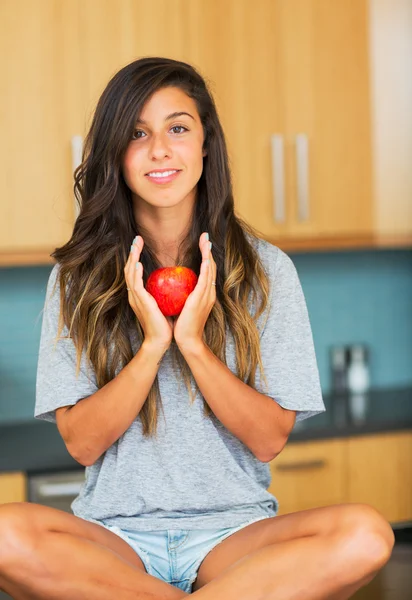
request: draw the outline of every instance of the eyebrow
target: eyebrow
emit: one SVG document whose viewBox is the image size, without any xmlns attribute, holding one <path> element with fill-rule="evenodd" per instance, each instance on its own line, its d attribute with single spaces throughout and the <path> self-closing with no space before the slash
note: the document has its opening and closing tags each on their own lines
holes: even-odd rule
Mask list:
<svg viewBox="0 0 412 600">
<path fill-rule="evenodd" d="M 194 120 L 196 119 L 190 114 L 186 112 L 182 111 L 180 112 L 174 112 L 165 117 L 165 121 L 167 121 L 178 117 L 184 115 L 186 115 L 190 117 Z M 136 124 L 142 124 L 147 125 L 147 122 L 140 118 L 136 119 Z"/>
</svg>

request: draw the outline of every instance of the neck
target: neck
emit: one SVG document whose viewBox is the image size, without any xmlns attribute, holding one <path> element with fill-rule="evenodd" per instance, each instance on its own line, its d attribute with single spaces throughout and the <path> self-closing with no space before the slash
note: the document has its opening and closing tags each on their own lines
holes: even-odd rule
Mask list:
<svg viewBox="0 0 412 600">
<path fill-rule="evenodd" d="M 145 202 L 140 202 L 135 205 L 134 211 L 136 222 L 141 230 L 143 239 L 149 238 L 158 259 L 162 266 L 175 266 L 177 263 L 178 249 L 181 242 L 187 235 L 192 219 L 193 203 L 187 201 L 171 207 L 155 207 Z"/>
</svg>

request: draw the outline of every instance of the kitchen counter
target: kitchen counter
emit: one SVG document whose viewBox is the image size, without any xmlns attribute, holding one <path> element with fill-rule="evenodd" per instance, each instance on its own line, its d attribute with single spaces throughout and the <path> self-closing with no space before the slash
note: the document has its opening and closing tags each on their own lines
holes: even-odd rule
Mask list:
<svg viewBox="0 0 412 600">
<path fill-rule="evenodd" d="M 326 412 L 298 423 L 289 437 L 289 442 L 296 441 L 316 440 L 363 435 L 412 429 L 412 387 L 370 390 L 365 396 L 365 407 L 362 417 L 354 418 L 351 406 L 352 402 L 348 396 L 339 397 L 331 395 L 324 397 Z"/>
<path fill-rule="evenodd" d="M 338 398 L 331 395 L 324 397 L 326 412 L 298 423 L 291 434 L 288 443 L 310 440 L 315 440 L 362 435 L 412 429 L 412 386 L 407 388 L 371 390 L 367 396 L 367 407 L 363 418 L 356 420 L 351 417 L 350 402 L 348 397 Z M 69 470 L 85 468 L 70 456 L 55 424 L 34 419 L 25 422 L 0 424 L 0 471 L 25 471 L 29 473 Z"/>
</svg>

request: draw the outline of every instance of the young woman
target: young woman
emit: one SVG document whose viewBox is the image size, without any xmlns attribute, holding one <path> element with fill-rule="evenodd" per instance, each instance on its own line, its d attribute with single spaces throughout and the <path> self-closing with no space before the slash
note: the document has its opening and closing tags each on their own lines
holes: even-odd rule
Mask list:
<svg viewBox="0 0 412 600">
<path fill-rule="evenodd" d="M 177 599 L 192 593 L 203 600 L 304 600 L 315 599 L 344 600 L 369 581 L 389 559 L 394 539 L 392 529 L 380 514 L 367 505 L 335 505 L 277 517 L 277 499 L 267 491 L 270 481 L 269 462 L 281 452 L 295 423 L 324 410 L 309 319 L 302 289 L 291 259 L 277 247 L 264 240 L 235 214 L 225 139 L 212 97 L 201 75 L 189 64 L 165 58 L 149 57 L 134 61 L 116 73 L 100 97 L 86 141 L 82 165 L 75 172 L 75 192 L 82 205 L 70 241 L 51 255 L 57 260 L 48 281 L 39 352 L 35 417 L 55 422 L 70 454 L 86 468 L 86 482 L 72 505 L 74 515 L 39 505 L 18 502 L 0 507 L 0 587 L 16 599 L 109 600 Z M 145 286 L 149 274 L 159 266 L 186 265 L 200 275 L 178 318 L 165 318 Z"/>
</svg>

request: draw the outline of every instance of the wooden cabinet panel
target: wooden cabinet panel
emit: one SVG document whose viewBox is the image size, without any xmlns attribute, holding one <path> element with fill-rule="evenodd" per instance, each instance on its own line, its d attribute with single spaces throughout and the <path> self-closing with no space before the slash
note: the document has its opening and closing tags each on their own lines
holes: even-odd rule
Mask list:
<svg viewBox="0 0 412 600">
<path fill-rule="evenodd" d="M 321 236 L 364 235 L 373 232 L 370 105 L 367 23 L 367 1 L 339 2 L 291 0 L 287 2 L 280 0 L 276 4 L 280 37 L 278 54 L 279 88 L 281 107 L 281 129 L 278 133 L 284 136 L 285 154 L 286 218 L 283 235 L 289 238 L 315 238 Z M 308 195 L 307 212 L 300 209 L 299 172 L 297 153 L 297 134 L 304 134 L 307 140 L 308 180 L 307 191 Z M 265 199 L 259 206 L 261 213 L 255 216 L 267 237 L 276 239 L 276 229 L 273 224 L 273 216 L 269 209 L 269 202 Z"/>
<path fill-rule="evenodd" d="M 346 468 L 345 447 L 346 441 L 340 439 L 314 442 L 294 443 L 287 445 L 278 457 L 269 463 L 272 475 L 272 481 L 268 490 L 276 496 L 279 501 L 279 514 L 283 514 L 342 502 L 346 501 Z"/>
<path fill-rule="evenodd" d="M 182 59 L 188 44 L 188 10 L 191 4 L 188 0 L 179 0 L 172 6 L 168 0 L 132 0 L 89 0 L 79 5 L 82 56 L 81 73 L 86 109 L 86 126 L 90 125 L 92 115 L 101 94 L 112 76 L 125 65 L 141 57 L 153 55 L 178 59 Z"/>
<path fill-rule="evenodd" d="M 21 472 L 13 472 L 9 473 L 0 473 L 0 504 L 12 502 L 22 502 L 27 500 L 27 494 L 26 490 L 27 482 L 27 478 L 25 474 Z"/>
<path fill-rule="evenodd" d="M 231 164 L 236 210 L 268 239 L 288 250 L 316 247 L 365 247 L 386 244 L 380 234 L 391 235 L 389 245 L 407 245 L 412 238 L 411 175 L 407 167 L 411 140 L 408 111 L 410 90 L 407 86 L 407 46 L 412 25 L 412 16 L 404 0 L 396 0 L 396 20 L 386 18 L 389 3 L 385 0 L 369 0 L 260 0 L 256 4 L 246 0 L 176 0 L 171 11 L 168 0 L 73 0 L 69 2 L 21 0 L 17 12 L 14 0 L 4 0 L 0 5 L 3 34 L 0 39 L 4 88 L 0 101 L 3 141 L 0 157 L 3 169 L 0 209 L 0 264 L 51 262 L 47 254 L 70 239 L 76 215 L 73 188 L 71 137 L 87 133 L 97 101 L 110 78 L 122 67 L 136 58 L 151 55 L 172 57 L 195 65 L 210 84 L 227 139 Z M 284 136 L 285 221 L 275 222 L 271 142 L 272 133 Z M 302 218 L 298 210 L 297 134 L 304 134 L 308 142 L 308 219 Z M 396 241 L 400 233 L 410 235 L 400 244 Z M 391 65 L 400 65 L 395 75 Z M 382 48 L 390 48 L 390 55 L 383 53 Z M 390 110 L 396 96 L 396 109 Z M 372 196 L 372 177 L 376 196 Z"/>
<path fill-rule="evenodd" d="M 348 439 L 348 457 L 350 472 L 348 483 L 348 501 L 353 502 L 360 502 L 369 504 L 375 507 L 392 523 L 412 520 L 412 432 L 401 433 L 385 434 Z"/>
<path fill-rule="evenodd" d="M 214 0 L 208 2 L 190 2 L 190 30 L 196 33 L 191 36 L 186 58 L 193 63 L 210 82 L 226 138 L 233 176 L 233 185 L 236 210 L 240 215 L 262 230 L 268 219 L 272 219 L 272 176 L 270 135 L 280 129 L 281 84 L 278 68 L 278 49 L 280 36 L 276 2 L 265 0 L 253 3 L 248 0 L 229 0 L 222 2 Z M 272 231 L 277 235 L 281 235 L 285 225 L 273 225 Z"/>
<path fill-rule="evenodd" d="M 23 0 L 17 4 L 12 0 L 4 0 L 0 5 L 0 21 L 3 29 L 0 38 L 0 54 L 2 58 L 2 93 L 0 97 L 0 113 L 2 117 L 2 143 L 0 149 L 0 159 L 3 174 L 0 186 L 0 248 L 2 252 L 32 252 L 46 248 L 50 251 L 67 239 L 73 227 L 74 203 L 72 197 L 71 141 L 77 113 L 74 91 L 77 87 L 76 70 L 78 44 L 75 14 L 72 9 L 76 3 L 45 0 L 38 2 Z"/>
<path fill-rule="evenodd" d="M 412 521 L 412 431 L 395 433 L 388 433 L 340 439 L 299 443 L 295 442 L 289 443 L 278 457 L 270 463 L 272 479 L 269 491 L 278 498 L 280 507 L 279 515 L 302 510 L 344 502 L 363 503 L 376 507 L 391 524 Z"/>
</svg>

